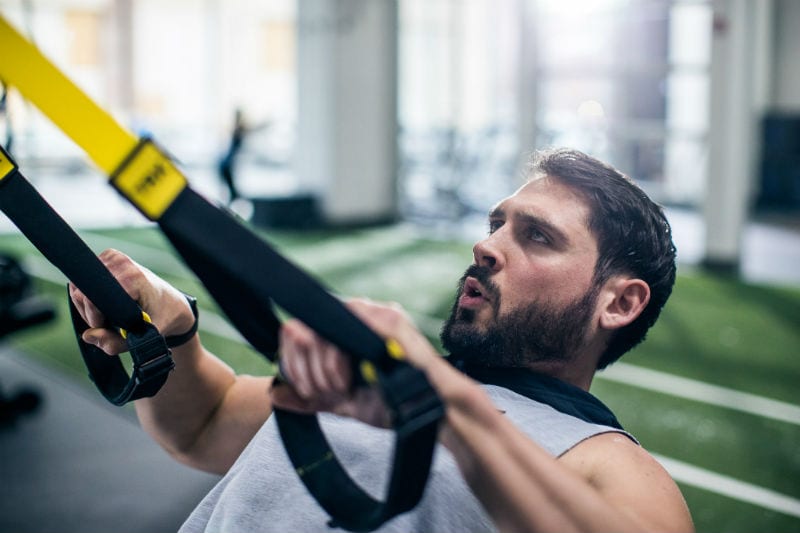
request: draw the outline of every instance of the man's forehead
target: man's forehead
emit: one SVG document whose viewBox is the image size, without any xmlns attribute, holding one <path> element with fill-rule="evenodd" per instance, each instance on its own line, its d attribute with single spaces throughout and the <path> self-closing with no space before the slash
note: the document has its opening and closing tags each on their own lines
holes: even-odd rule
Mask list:
<svg viewBox="0 0 800 533">
<path fill-rule="evenodd" d="M 568 207 L 573 208 L 578 208 L 588 216 L 589 206 L 582 195 L 567 185 L 555 179 L 545 176 L 541 176 L 530 180 L 521 186 L 511 195 L 499 201 L 490 212 L 506 212 L 511 206 L 518 209 L 551 207 L 555 210 L 560 211 Z"/>
</svg>

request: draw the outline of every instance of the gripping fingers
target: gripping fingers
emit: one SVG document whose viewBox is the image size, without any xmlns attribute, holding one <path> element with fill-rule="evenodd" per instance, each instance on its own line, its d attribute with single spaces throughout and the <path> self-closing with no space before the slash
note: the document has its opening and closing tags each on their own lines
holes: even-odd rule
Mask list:
<svg viewBox="0 0 800 533">
<path fill-rule="evenodd" d="M 120 334 L 113 330 L 106 328 L 90 328 L 83 332 L 82 339 L 85 343 L 93 345 L 110 355 L 115 355 L 127 351 L 128 347 L 126 341 L 122 338 Z"/>
<path fill-rule="evenodd" d="M 352 374 L 350 360 L 342 355 L 335 347 L 329 344 L 327 356 L 323 360 L 323 370 L 330 378 L 333 389 L 337 392 L 343 394 L 348 392 L 352 383 Z"/>
<path fill-rule="evenodd" d="M 304 374 L 302 365 L 299 361 L 298 345 L 289 341 L 290 334 L 286 325 L 281 328 L 280 335 L 280 350 L 279 354 L 280 358 L 280 366 L 281 372 L 287 382 L 294 388 L 298 395 L 303 398 L 307 398 L 309 394 L 307 379 Z"/>
<path fill-rule="evenodd" d="M 344 384 L 343 377 L 338 374 L 340 366 L 336 362 L 345 359 L 338 352 L 337 348 L 327 342 L 321 341 L 316 342 L 316 349 L 309 357 L 310 374 L 317 390 L 322 393 L 327 393 L 346 392 L 346 388 Z"/>
<path fill-rule="evenodd" d="M 333 346 L 320 338 L 305 325 L 295 320 L 290 320 L 283 325 L 280 336 L 281 356 L 281 369 L 287 379 L 302 398 L 321 397 L 346 393 L 350 382 L 349 366 L 345 357 Z"/>
<path fill-rule="evenodd" d="M 68 287 L 69 295 L 79 313 L 89 328 L 83 332 L 81 336 L 82 340 L 88 344 L 94 345 L 110 355 L 115 355 L 127 350 L 127 345 L 120 335 L 116 331 L 103 327 L 105 323 L 105 317 L 77 287 L 70 283 Z"/>
<path fill-rule="evenodd" d="M 80 289 L 71 282 L 69 284 L 69 294 L 79 313 L 86 323 L 92 328 L 102 327 L 105 323 L 105 317 L 100 311 Z M 112 249 L 107 249 L 100 253 L 98 257 L 111 274 L 117 279 L 129 294 L 132 293 L 130 283 L 126 283 L 127 279 L 126 273 L 134 263 L 129 258 L 120 252 Z M 137 294 L 130 294 L 136 300 Z"/>
<path fill-rule="evenodd" d="M 402 346 L 405 358 L 411 364 L 427 373 L 434 368 L 447 365 L 433 347 L 417 328 L 407 313 L 397 304 L 380 304 L 362 299 L 355 299 L 347 302 L 347 307 L 377 333 L 385 338 L 392 339 L 396 341 Z"/>
<path fill-rule="evenodd" d="M 102 327 L 105 322 L 105 317 L 99 310 L 75 285 L 69 282 L 69 295 L 83 320 L 92 328 Z"/>
</svg>

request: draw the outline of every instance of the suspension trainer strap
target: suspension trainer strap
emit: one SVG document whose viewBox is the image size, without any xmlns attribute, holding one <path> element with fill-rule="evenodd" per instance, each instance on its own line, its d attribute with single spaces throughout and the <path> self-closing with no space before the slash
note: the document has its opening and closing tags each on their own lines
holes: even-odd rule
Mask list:
<svg viewBox="0 0 800 533">
<path fill-rule="evenodd" d="M 81 353 L 92 380 L 104 396 L 114 405 L 121 405 L 129 401 L 154 395 L 166 380 L 169 372 L 174 366 L 169 350 L 164 339 L 150 322 L 148 317 L 82 240 L 39 194 L 23 176 L 10 156 L 0 146 L 0 208 L 39 251 L 92 300 L 105 316 L 109 324 L 121 330 L 126 337 L 133 365 L 130 377 L 118 356 L 110 356 L 98 348 L 82 341 L 81 335 L 88 327 L 70 301 L 71 315 Z"/>
<path fill-rule="evenodd" d="M 256 349 L 273 360 L 277 347 L 278 321 L 272 310 L 273 302 L 307 324 L 319 334 L 349 354 L 361 379 L 379 388 L 390 411 L 396 435 L 395 456 L 386 498 L 382 503 L 370 497 L 351 478 L 336 459 L 314 416 L 274 411 L 284 444 L 296 469 L 309 491 L 332 517 L 331 525 L 357 531 L 370 531 L 397 514 L 414 507 L 423 493 L 444 408 L 423 374 L 403 361 L 404 356 L 396 342 L 381 339 L 315 280 L 296 267 L 229 214 L 213 206 L 191 189 L 180 171 L 155 144 L 147 140 L 138 141 L 98 107 L 0 16 L 0 49 L 14 51 L 0 58 L 0 79 L 17 88 L 80 146 L 111 179 L 113 186 L 148 218 L 157 223 L 190 268 L 195 272 L 235 326 Z"/>
<path fill-rule="evenodd" d="M 164 233 L 242 334 L 254 347 L 274 361 L 279 323 L 270 309 L 272 301 L 305 323 L 323 337 L 351 355 L 357 378 L 378 387 L 392 415 L 392 424 L 396 434 L 394 461 L 385 501 L 375 500 L 355 483 L 336 458 L 320 427 L 316 415 L 304 415 L 276 409 L 274 415 L 287 452 L 299 476 L 315 499 L 332 516 L 331 525 L 354 531 L 371 531 L 399 513 L 412 509 L 422 497 L 430 468 L 443 406 L 422 373 L 402 360 L 402 353 L 397 343 L 387 343 L 365 325 L 319 283 L 294 265 L 228 213 L 213 206 L 187 185 L 156 220 Z M 112 182 L 142 213 L 157 212 L 148 203 L 158 196 L 156 189 L 162 186 L 169 192 L 171 170 L 161 173 L 162 179 L 147 192 L 138 197 L 136 187 L 119 187 L 118 177 L 128 172 L 124 167 L 112 177 Z M 142 146 L 155 147 L 150 140 L 142 140 Z M 139 148 L 139 152 L 149 152 L 151 148 Z M 235 291 L 229 292 L 229 283 Z"/>
</svg>

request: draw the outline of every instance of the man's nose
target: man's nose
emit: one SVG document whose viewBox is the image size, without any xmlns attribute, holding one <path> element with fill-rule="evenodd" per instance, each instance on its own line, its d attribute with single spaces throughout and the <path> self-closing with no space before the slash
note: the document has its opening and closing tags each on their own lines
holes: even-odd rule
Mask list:
<svg viewBox="0 0 800 533">
<path fill-rule="evenodd" d="M 482 240 L 477 242 L 473 247 L 473 253 L 475 264 L 489 268 L 494 272 L 501 270 L 504 265 L 504 257 L 500 250 L 496 233 L 486 237 Z"/>
</svg>

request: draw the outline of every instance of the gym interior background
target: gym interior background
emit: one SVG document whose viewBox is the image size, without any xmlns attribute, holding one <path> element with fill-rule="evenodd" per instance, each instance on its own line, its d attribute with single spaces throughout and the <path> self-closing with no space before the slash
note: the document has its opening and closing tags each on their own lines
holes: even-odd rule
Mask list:
<svg viewBox="0 0 800 533">
<path fill-rule="evenodd" d="M 800 2 L 789 0 L 321 0 L 47 0 L 0 0 L 0 12 L 106 109 L 135 132 L 154 136 L 180 163 L 195 188 L 227 207 L 340 293 L 401 301 L 433 340 L 450 303 L 456 279 L 470 259 L 469 245 L 485 231 L 484 217 L 491 205 L 521 184 L 530 151 L 552 145 L 569 145 L 605 159 L 629 174 L 666 207 L 676 235 L 680 266 L 675 295 L 647 344 L 598 378 L 592 389 L 672 472 L 686 495 L 700 531 L 800 530 L 800 361 L 800 68 Z M 40 396 L 38 408 L 16 414 L 5 410 L 0 425 L 0 531 L 155 531 L 174 529 L 215 479 L 174 466 L 138 429 L 129 410 L 106 407 L 88 382 L 69 329 L 61 279 L 3 216 L 0 222 L 0 252 L 16 257 L 33 280 L 32 291 L 51 307 L 56 318 L 11 334 L 0 348 L 0 400 L 24 401 L 26 387 Z M 117 247 L 189 292 L 204 292 L 149 223 L 114 193 L 80 149 L 10 87 L 5 87 L 0 112 L 0 141 L 14 155 L 27 177 L 94 249 Z M 237 369 L 271 372 L 236 335 L 206 296 L 201 300 L 203 337 Z M 233 172 L 241 197 L 231 203 L 217 170 L 227 151 L 237 109 L 246 132 Z"/>
</svg>

